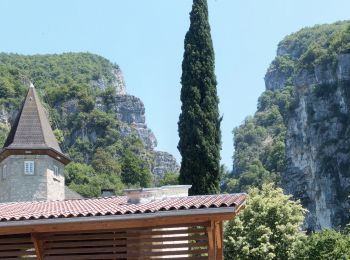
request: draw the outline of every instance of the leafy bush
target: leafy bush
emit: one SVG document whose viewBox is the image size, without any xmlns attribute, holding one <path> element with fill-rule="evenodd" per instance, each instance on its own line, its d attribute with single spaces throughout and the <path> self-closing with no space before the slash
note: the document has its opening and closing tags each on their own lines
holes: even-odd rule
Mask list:
<svg viewBox="0 0 350 260">
<path fill-rule="evenodd" d="M 309 236 L 307 241 L 301 246 L 297 259 L 313 260 L 340 259 L 347 260 L 345 259 L 350 259 L 350 235 L 342 234 L 334 230 L 323 230 L 325 231 L 316 232 Z"/>
<path fill-rule="evenodd" d="M 159 185 L 161 186 L 170 185 L 178 185 L 179 183 L 179 179 L 178 181 L 179 175 L 180 174 L 176 173 L 169 172 L 164 175 L 164 176 L 160 181 Z"/>
<path fill-rule="evenodd" d="M 225 255 L 225 259 L 265 259 L 291 259 L 295 258 L 297 251 L 300 247 L 305 239 L 305 234 L 300 231 L 300 227 L 304 220 L 305 209 L 297 202 L 290 200 L 290 196 L 284 195 L 281 188 L 276 188 L 271 184 L 264 184 L 261 189 L 255 188 L 249 189 L 248 197 L 245 209 L 241 211 L 237 217 L 230 221 L 225 228 L 224 239 L 225 237 L 225 246 L 224 251 Z"/>
</svg>

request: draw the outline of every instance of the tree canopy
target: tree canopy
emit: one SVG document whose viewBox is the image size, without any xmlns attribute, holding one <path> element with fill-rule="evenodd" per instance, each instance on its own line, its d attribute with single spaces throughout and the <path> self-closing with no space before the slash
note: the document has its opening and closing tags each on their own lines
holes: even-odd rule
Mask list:
<svg viewBox="0 0 350 260">
<path fill-rule="evenodd" d="M 305 239 L 305 234 L 300 231 L 300 227 L 304 220 L 304 214 L 306 210 L 296 201 L 292 201 L 290 196 L 283 194 L 282 188 L 276 188 L 271 184 L 263 184 L 261 189 L 255 188 L 250 188 L 249 191 L 245 209 L 241 211 L 239 215 L 228 223 L 225 229 L 225 259 L 265 259 L 294 259 L 298 249 Z"/>
</svg>

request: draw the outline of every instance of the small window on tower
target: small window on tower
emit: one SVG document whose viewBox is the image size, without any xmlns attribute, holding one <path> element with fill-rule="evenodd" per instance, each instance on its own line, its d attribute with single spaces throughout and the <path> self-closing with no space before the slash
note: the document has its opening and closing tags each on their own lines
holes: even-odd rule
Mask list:
<svg viewBox="0 0 350 260">
<path fill-rule="evenodd" d="M 56 177 L 59 176 L 59 171 L 58 167 L 54 165 L 54 174 Z"/>
<path fill-rule="evenodd" d="M 25 161 L 24 164 L 24 174 L 27 175 L 33 175 L 34 173 L 34 161 Z"/>
<path fill-rule="evenodd" d="M 3 167 L 2 175 L 2 179 L 6 179 L 7 177 L 7 167 L 5 164 Z"/>
</svg>

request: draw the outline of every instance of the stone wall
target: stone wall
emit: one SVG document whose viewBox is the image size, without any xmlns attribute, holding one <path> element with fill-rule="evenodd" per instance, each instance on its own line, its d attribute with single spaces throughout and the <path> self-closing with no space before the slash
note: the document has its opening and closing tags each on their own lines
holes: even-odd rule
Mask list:
<svg viewBox="0 0 350 260">
<path fill-rule="evenodd" d="M 64 184 L 63 165 L 54 159 L 46 155 L 13 155 L 8 157 L 0 163 L 0 202 L 29 201 L 56 200 L 64 200 Z M 34 161 L 34 175 L 24 175 L 24 161 Z M 55 176 L 53 172 L 53 167 L 55 164 L 59 170 L 59 175 Z M 6 165 L 7 169 L 6 179 L 3 179 L 3 166 Z"/>
</svg>

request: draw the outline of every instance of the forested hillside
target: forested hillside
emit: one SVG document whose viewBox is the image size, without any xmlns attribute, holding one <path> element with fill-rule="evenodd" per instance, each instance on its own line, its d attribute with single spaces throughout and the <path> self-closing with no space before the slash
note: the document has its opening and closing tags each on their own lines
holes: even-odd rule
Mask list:
<svg viewBox="0 0 350 260">
<path fill-rule="evenodd" d="M 29 80 L 33 82 L 49 115 L 51 124 L 63 150 L 74 161 L 66 167 L 66 181 L 68 186 L 85 196 L 99 196 L 102 188 L 116 189 L 116 193 L 120 193 L 124 187 L 147 187 L 153 184 L 154 179 L 151 171 L 160 173 L 156 182 L 167 172 L 177 172 L 177 165 L 175 159 L 167 153 L 155 151 L 156 139 L 145 123 L 145 109 L 141 100 L 133 96 L 126 94 L 125 85 L 122 74 L 118 66 L 99 56 L 87 53 L 68 53 L 57 55 L 39 55 L 29 56 L 1 53 L 0 58 L 0 145 L 2 145 L 19 106 L 27 91 Z"/>
<path fill-rule="evenodd" d="M 227 176 L 223 185 L 223 189 L 230 192 L 244 191 L 250 186 L 260 186 L 264 183 L 271 181 L 284 188 L 284 191 L 301 200 L 303 204 L 309 211 L 306 218 L 306 227 L 312 230 L 321 228 L 338 227 L 349 222 L 350 168 L 350 91 L 350 22 L 346 21 L 328 25 L 321 25 L 303 29 L 286 37 L 278 45 L 277 56 L 273 61 L 267 71 L 265 78 L 266 91 L 259 97 L 257 111 L 254 116 L 247 118 L 242 125 L 234 129 L 234 139 L 233 172 Z"/>
</svg>

